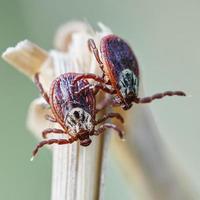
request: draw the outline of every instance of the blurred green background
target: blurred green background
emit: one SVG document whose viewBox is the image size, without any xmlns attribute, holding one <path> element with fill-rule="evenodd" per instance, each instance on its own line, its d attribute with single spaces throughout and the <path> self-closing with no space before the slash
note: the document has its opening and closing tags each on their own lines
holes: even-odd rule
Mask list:
<svg viewBox="0 0 200 200">
<path fill-rule="evenodd" d="M 94 25 L 99 21 L 103 22 L 117 34 L 128 40 L 134 49 L 142 69 L 145 91 L 149 95 L 158 91 L 181 89 L 192 95 L 192 98 L 170 98 L 150 105 L 162 134 L 162 137 L 181 166 L 186 172 L 193 185 L 200 189 L 200 147 L 199 143 L 200 135 L 199 119 L 200 107 L 200 80 L 199 76 L 200 70 L 200 0 L 171 0 L 167 1 L 159 0 L 146 1 L 142 0 L 100 0 L 73 1 L 61 0 L 54 1 L 46 0 L 13 0 L 0 0 L 0 51 L 3 52 L 8 46 L 14 46 L 17 42 L 27 38 L 47 50 L 53 48 L 52 41 L 57 27 L 69 20 L 87 20 Z M 0 200 L 21 200 L 29 199 L 46 200 L 50 199 L 51 175 L 51 156 L 47 149 L 42 151 L 34 163 L 29 161 L 33 147 L 36 143 L 35 138 L 27 131 L 25 124 L 27 112 L 30 102 L 39 95 L 32 83 L 24 76 L 0 59 L 0 125 L 1 129 L 0 148 Z M 121 199 L 120 193 L 125 200 L 136 199 L 134 192 L 125 180 L 115 160 L 110 155 L 109 160 L 106 184 L 105 199 Z"/>
</svg>

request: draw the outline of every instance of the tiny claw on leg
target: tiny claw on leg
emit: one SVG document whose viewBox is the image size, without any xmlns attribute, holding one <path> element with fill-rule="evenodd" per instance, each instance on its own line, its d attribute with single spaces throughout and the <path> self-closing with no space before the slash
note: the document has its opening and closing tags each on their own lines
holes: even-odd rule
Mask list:
<svg viewBox="0 0 200 200">
<path fill-rule="evenodd" d="M 31 163 L 34 159 L 34 156 L 33 155 L 30 159 Z"/>
</svg>

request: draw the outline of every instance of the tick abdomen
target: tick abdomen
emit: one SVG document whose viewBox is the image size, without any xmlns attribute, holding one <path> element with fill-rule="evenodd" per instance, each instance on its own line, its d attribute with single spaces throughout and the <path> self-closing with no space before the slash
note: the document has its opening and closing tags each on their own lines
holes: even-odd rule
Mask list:
<svg viewBox="0 0 200 200">
<path fill-rule="evenodd" d="M 94 109 L 96 105 L 95 103 L 95 99 L 92 91 L 89 89 L 86 90 L 80 94 L 76 94 L 76 91 L 78 91 L 83 87 L 90 83 L 86 80 L 82 80 L 78 81 L 76 85 L 72 85 L 72 83 L 77 74 L 71 73 L 67 73 L 58 77 L 53 83 L 51 89 L 51 103 L 54 110 L 54 113 L 61 119 L 65 119 L 69 112 L 70 112 L 75 108 L 79 108 L 90 114 L 92 117 L 94 114 Z"/>
<path fill-rule="evenodd" d="M 126 42 L 117 36 L 113 35 L 108 35 L 103 38 L 101 42 L 100 49 L 102 56 L 103 61 L 106 69 L 105 69 L 108 73 L 107 75 L 111 74 L 114 75 L 116 80 L 119 81 L 119 77 L 121 72 L 126 69 L 130 69 L 135 75 L 135 76 L 139 77 L 139 70 L 137 60 L 132 50 Z"/>
</svg>

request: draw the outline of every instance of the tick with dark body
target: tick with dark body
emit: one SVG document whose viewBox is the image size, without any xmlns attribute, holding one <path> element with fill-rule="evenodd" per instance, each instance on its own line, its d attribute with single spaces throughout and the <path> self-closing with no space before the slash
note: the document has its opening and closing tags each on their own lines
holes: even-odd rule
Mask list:
<svg viewBox="0 0 200 200">
<path fill-rule="evenodd" d="M 40 148 L 47 144 L 67 144 L 72 143 L 79 140 L 81 146 L 88 146 L 91 142 L 90 136 L 94 135 L 98 135 L 105 131 L 106 128 L 111 128 L 118 132 L 119 135 L 122 139 L 123 135 L 122 131 L 115 125 L 109 123 L 105 123 L 101 125 L 96 129 L 97 125 L 104 122 L 109 118 L 116 118 L 122 122 L 124 121 L 120 114 L 116 113 L 109 113 L 103 116 L 104 117 L 96 121 L 96 115 L 98 111 L 96 108 L 96 88 L 92 89 L 89 87 L 80 93 L 76 94 L 76 91 L 80 91 L 81 88 L 86 87 L 90 83 L 86 80 L 81 80 L 76 83 L 76 85 L 72 85 L 72 81 L 80 74 L 72 73 L 66 73 L 61 75 L 52 82 L 50 90 L 49 95 L 45 92 L 39 80 L 39 76 L 37 73 L 35 76 L 35 83 L 43 97 L 50 106 L 52 112 L 52 116 L 46 116 L 47 120 L 56 123 L 60 124 L 61 129 L 54 128 L 50 128 L 46 129 L 42 132 L 43 137 L 46 138 L 48 134 L 52 133 L 55 134 L 63 134 L 67 136 L 67 139 L 53 139 L 45 140 L 39 143 L 33 152 L 33 156 L 35 156 Z"/>
<path fill-rule="evenodd" d="M 132 50 L 126 42 L 119 37 L 114 35 L 109 35 L 102 38 L 100 44 L 100 56 L 94 41 L 91 39 L 88 40 L 88 44 L 89 48 L 93 53 L 103 73 L 102 77 L 99 77 L 93 74 L 83 74 L 76 77 L 73 83 L 75 84 L 78 80 L 87 79 L 95 79 L 98 83 L 98 87 L 108 93 L 114 94 L 113 103 L 115 105 L 119 105 L 125 110 L 130 109 L 133 103 L 149 103 L 155 99 L 159 99 L 165 96 L 171 96 L 175 95 L 180 96 L 185 96 L 185 93 L 181 91 L 167 91 L 162 93 L 158 93 L 152 96 L 148 97 L 140 98 L 138 97 L 139 85 L 139 80 L 140 76 L 139 67 L 137 60 Z M 80 90 L 83 91 L 84 89 Z"/>
</svg>

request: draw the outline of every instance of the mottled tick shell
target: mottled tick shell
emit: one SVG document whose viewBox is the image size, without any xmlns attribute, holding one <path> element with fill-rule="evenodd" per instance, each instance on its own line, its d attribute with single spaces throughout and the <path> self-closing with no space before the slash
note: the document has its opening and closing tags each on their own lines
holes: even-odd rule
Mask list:
<svg viewBox="0 0 200 200">
<path fill-rule="evenodd" d="M 75 94 L 75 92 L 80 90 L 83 87 L 89 84 L 87 80 L 82 80 L 78 81 L 76 85 L 72 86 L 72 83 L 75 77 L 81 74 L 75 73 L 66 73 L 61 75 L 53 81 L 50 90 L 50 101 L 51 109 L 58 122 L 62 125 L 65 126 L 64 120 L 68 113 L 70 111 L 74 108 L 80 108 L 84 110 L 91 115 L 93 119 L 95 115 L 95 110 L 96 104 L 95 99 L 93 93 L 91 89 L 87 89 L 83 92 L 80 94 Z"/>
<path fill-rule="evenodd" d="M 107 78 L 111 81 L 113 88 L 117 90 L 118 95 L 122 98 L 123 98 L 119 87 L 120 76 L 123 70 L 128 69 L 133 72 L 133 73 L 138 80 L 137 79 L 138 85 L 139 88 L 139 68 L 137 60 L 132 50 L 126 42 L 117 36 L 113 35 L 109 35 L 104 37 L 103 37 L 100 44 L 100 49 L 102 60 L 104 65 L 104 69 L 106 73 Z"/>
</svg>

